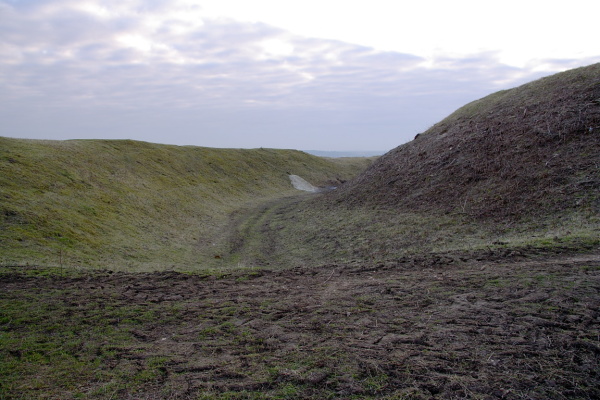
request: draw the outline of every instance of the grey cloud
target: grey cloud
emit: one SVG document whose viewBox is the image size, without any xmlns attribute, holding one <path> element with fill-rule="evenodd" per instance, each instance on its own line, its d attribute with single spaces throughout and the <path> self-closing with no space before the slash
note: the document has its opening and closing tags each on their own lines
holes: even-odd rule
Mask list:
<svg viewBox="0 0 600 400">
<path fill-rule="evenodd" d="M 7 13 L 8 25 L 3 22 L 1 30 L 4 39 L 27 47 L 41 45 L 61 47 L 62 46 L 70 46 L 102 40 L 106 36 L 131 29 L 135 26 L 135 21 L 130 18 L 120 18 L 107 21 L 94 17 L 87 13 L 71 9 L 67 9 L 63 12 L 47 15 L 41 12 L 34 12 L 24 15 L 13 9 Z"/>
<path fill-rule="evenodd" d="M 203 26 L 187 34 L 173 28 L 180 22 L 166 20 L 153 32 L 148 32 L 136 15 L 125 14 L 107 19 L 76 11 L 45 13 L 32 6 L 16 8 L 0 2 L 0 18 L 11 20 L 8 24 L 0 23 L 0 66 L 0 135 L 43 138 L 124 137 L 149 141 L 222 147 L 284 147 L 349 150 L 356 149 L 386 150 L 401 144 L 467 102 L 504 87 L 496 82 L 521 82 L 540 74 L 500 65 L 493 53 L 475 55 L 471 58 L 437 60 L 444 68 L 426 69 L 422 58 L 413 55 L 376 51 L 370 48 L 334 41 L 299 37 L 272 26 L 223 20 L 205 20 Z M 117 43 L 115 35 L 137 32 L 166 47 L 154 48 L 148 53 Z M 261 54 L 265 40 L 283 40 L 295 48 L 291 54 Z M 168 1 L 139 2 L 138 15 L 168 10 Z M 560 67 L 571 61 L 553 60 L 553 65 Z"/>
</svg>

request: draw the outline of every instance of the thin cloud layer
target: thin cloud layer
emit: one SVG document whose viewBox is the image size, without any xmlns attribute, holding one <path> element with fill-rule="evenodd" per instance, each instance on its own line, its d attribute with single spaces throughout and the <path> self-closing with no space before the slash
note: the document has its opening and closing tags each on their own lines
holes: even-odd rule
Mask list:
<svg viewBox="0 0 600 400">
<path fill-rule="evenodd" d="M 401 144 L 465 103 L 502 88 L 509 87 L 554 71 L 591 63 L 598 60 L 547 60 L 544 71 L 503 66 L 495 53 L 476 54 L 469 58 L 428 60 L 414 55 L 380 51 L 343 42 L 298 36 L 282 29 L 262 24 L 207 17 L 200 7 L 182 2 L 160 1 L 58 1 L 0 1 L 0 116 L 3 121 L 0 136 L 62 139 L 69 138 L 128 138 L 157 142 L 218 147 L 276 147 L 336 150 L 386 150 Z"/>
</svg>

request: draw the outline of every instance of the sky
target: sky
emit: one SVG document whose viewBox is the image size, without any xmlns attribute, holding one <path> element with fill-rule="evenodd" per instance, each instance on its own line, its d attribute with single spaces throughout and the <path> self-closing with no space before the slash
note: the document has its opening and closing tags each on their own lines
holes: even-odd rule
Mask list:
<svg viewBox="0 0 600 400">
<path fill-rule="evenodd" d="M 0 0 L 0 136 L 39 139 L 129 139 L 160 143 L 231 148 L 283 148 L 340 151 L 387 151 L 408 141 L 465 104 L 489 94 L 568 69 L 600 62 L 597 25 L 600 3 L 596 0 L 572 0 L 565 2 L 526 0 L 483 1 L 479 0 L 423 0 L 419 1 L 349 0 Z"/>
</svg>

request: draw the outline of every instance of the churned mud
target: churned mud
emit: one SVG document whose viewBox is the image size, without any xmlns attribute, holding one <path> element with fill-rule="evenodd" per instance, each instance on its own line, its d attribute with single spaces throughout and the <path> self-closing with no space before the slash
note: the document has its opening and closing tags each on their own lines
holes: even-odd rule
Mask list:
<svg viewBox="0 0 600 400">
<path fill-rule="evenodd" d="M 407 258 L 385 264 L 360 267 L 337 265 L 287 270 L 255 270 L 218 275 L 194 275 L 171 272 L 140 274 L 102 272 L 75 277 L 40 276 L 16 269 L 0 275 L 0 295 L 3 300 L 18 301 L 51 293 L 43 299 L 70 317 L 89 318 L 91 324 L 109 324 L 125 335 L 123 341 L 98 339 L 94 346 L 103 359 L 94 366 L 113 380 L 123 379 L 123 383 L 104 397 L 130 399 L 265 398 L 358 398 L 589 399 L 600 398 L 600 252 L 589 254 L 479 259 L 452 257 Z M 125 378 L 153 368 L 155 372 L 141 385 L 128 384 Z M 137 314 L 121 319 L 104 310 L 135 309 Z M 8 323 L 1 328 L 4 333 L 23 328 Z M 101 381 L 89 384 L 89 393 L 106 383 Z M 19 357 L 8 349 L 1 349 L 4 357 Z M 18 383 L 5 393 L 15 395 Z M 60 398 L 70 398 L 67 389 Z M 95 318 L 105 312 L 108 319 Z"/>
</svg>

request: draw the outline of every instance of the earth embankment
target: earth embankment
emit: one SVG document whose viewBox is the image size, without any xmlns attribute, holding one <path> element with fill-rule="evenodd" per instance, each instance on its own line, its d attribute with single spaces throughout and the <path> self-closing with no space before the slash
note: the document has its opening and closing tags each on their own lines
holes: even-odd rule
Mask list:
<svg viewBox="0 0 600 400">
<path fill-rule="evenodd" d="M 0 262 L 9 263 L 96 267 L 133 270 L 153 270 L 177 267 L 184 269 L 205 268 L 222 264 L 214 258 L 229 246 L 219 236 L 235 211 L 250 208 L 271 200 L 297 194 L 287 177 L 291 174 L 301 176 L 319 187 L 350 179 L 369 164 L 369 159 L 327 159 L 292 150 L 252 149 L 217 149 L 161 145 L 143 142 L 110 140 L 41 141 L 0 138 Z"/>
<path fill-rule="evenodd" d="M 600 214 L 600 92 L 600 63 L 550 76 L 512 89 L 501 91 L 465 105 L 410 142 L 396 148 L 380 158 L 369 168 L 348 184 L 329 194 L 329 203 L 361 207 L 366 206 L 427 213 L 461 213 L 480 220 L 511 221 L 516 223 L 556 215 L 584 214 L 592 217 Z"/>
</svg>

